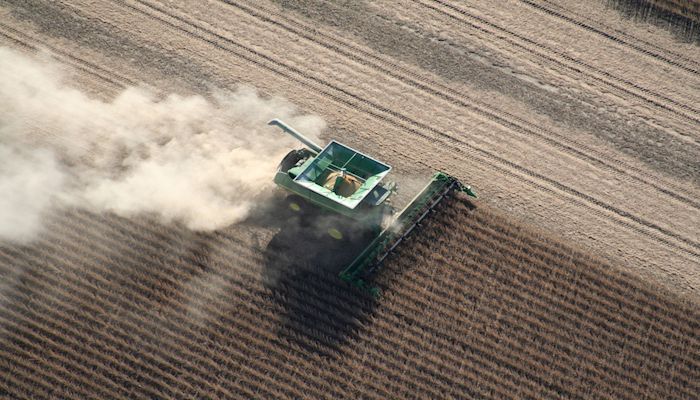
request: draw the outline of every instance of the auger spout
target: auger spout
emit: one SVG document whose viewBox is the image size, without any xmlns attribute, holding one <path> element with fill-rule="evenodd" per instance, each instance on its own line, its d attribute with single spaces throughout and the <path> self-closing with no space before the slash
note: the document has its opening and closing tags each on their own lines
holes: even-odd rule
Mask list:
<svg viewBox="0 0 700 400">
<path fill-rule="evenodd" d="M 286 124 L 282 121 L 278 119 L 273 119 L 268 122 L 268 125 L 277 126 L 279 127 L 291 136 L 292 136 L 301 142 L 311 150 L 317 154 L 321 152 L 322 148 L 311 140 L 302 134 Z"/>
</svg>

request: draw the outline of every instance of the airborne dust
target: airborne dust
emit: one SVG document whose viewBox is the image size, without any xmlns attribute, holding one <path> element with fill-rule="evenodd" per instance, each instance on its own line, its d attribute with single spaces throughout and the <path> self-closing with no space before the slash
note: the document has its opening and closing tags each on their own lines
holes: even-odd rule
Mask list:
<svg viewBox="0 0 700 400">
<path fill-rule="evenodd" d="M 145 214 L 155 215 L 165 222 L 177 221 L 194 230 L 211 230 L 224 227 L 245 218 L 254 205 L 270 194 L 272 171 L 286 152 L 297 145 L 295 141 L 265 123 L 272 118 L 281 118 L 312 138 L 317 136 L 326 125 L 319 117 L 300 114 L 291 103 L 279 98 L 262 98 L 251 88 L 240 88 L 235 91 L 216 91 L 206 98 L 199 96 L 157 95 L 140 88 L 127 88 L 110 101 L 96 99 L 68 85 L 60 66 L 47 56 L 33 57 L 5 48 L 0 49 L 0 239 L 20 243 L 31 241 L 42 230 L 42 221 L 51 211 L 66 207 L 76 207 L 98 212 L 112 212 L 122 216 Z"/>
</svg>

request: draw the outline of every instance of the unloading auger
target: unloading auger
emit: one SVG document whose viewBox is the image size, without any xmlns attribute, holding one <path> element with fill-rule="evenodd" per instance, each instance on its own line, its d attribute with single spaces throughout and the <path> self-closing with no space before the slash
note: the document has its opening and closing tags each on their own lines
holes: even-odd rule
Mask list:
<svg viewBox="0 0 700 400">
<path fill-rule="evenodd" d="M 341 279 L 377 295 L 379 290 L 368 285 L 368 279 L 381 265 L 386 258 L 443 199 L 458 190 L 476 198 L 475 192 L 468 186 L 464 185 L 455 178 L 443 172 L 437 172 L 422 190 L 399 212 L 387 201 L 397 188 L 394 182 L 382 183 L 383 178 L 392 170 L 390 166 L 338 142 L 333 140 L 323 148 L 278 119 L 272 119 L 268 125 L 277 126 L 304 144 L 306 148 L 290 151 L 280 163 L 274 178 L 275 183 L 298 197 L 327 211 L 345 216 L 357 221 L 374 235 L 374 240 L 339 274 Z M 335 238 L 343 237 L 341 233 L 334 229 L 328 233 Z"/>
</svg>

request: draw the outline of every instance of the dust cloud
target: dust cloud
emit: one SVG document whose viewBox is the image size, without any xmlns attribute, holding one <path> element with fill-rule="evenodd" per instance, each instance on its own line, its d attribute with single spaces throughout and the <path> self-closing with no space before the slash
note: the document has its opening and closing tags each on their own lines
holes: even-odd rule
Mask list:
<svg viewBox="0 0 700 400">
<path fill-rule="evenodd" d="M 317 137 L 326 124 L 317 116 L 300 114 L 291 103 L 279 98 L 261 98 L 253 88 L 242 87 L 234 91 L 215 91 L 207 96 L 157 95 L 140 88 L 127 88 L 110 101 L 95 99 L 67 84 L 60 67 L 47 56 L 30 56 L 5 48 L 0 49 L 0 240 L 23 242 L 31 241 L 42 230 L 42 221 L 52 210 L 74 206 L 97 212 L 112 212 L 122 216 L 145 214 L 155 215 L 165 222 L 177 221 L 194 230 L 215 230 L 244 219 L 250 210 L 270 193 L 272 175 L 277 163 L 290 148 L 298 147 L 298 142 L 265 123 L 272 118 L 280 118 L 311 137 Z"/>
</svg>

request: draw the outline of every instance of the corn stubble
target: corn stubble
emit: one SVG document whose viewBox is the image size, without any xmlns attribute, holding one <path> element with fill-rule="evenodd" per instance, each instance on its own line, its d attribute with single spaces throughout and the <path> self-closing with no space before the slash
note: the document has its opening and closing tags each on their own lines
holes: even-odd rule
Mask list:
<svg viewBox="0 0 700 400">
<path fill-rule="evenodd" d="M 378 280 L 384 295 L 377 301 L 360 296 L 343 285 L 331 271 L 296 273 L 269 286 L 256 271 L 266 257 L 230 231 L 193 237 L 187 231 L 112 217 L 99 217 L 83 212 L 71 212 L 51 223 L 51 234 L 32 247 L 0 247 L 0 265 L 21 267 L 22 273 L 3 289 L 5 301 L 0 309 L 0 392 L 11 397 L 66 398 L 189 398 L 200 397 L 237 398 L 446 398 L 692 398 L 700 392 L 700 316 L 694 306 L 650 286 L 586 254 L 539 233 L 517 225 L 485 207 L 476 208 L 460 197 L 447 201 L 387 263 Z M 217 282 L 217 290 L 204 290 L 194 281 Z"/>
</svg>

